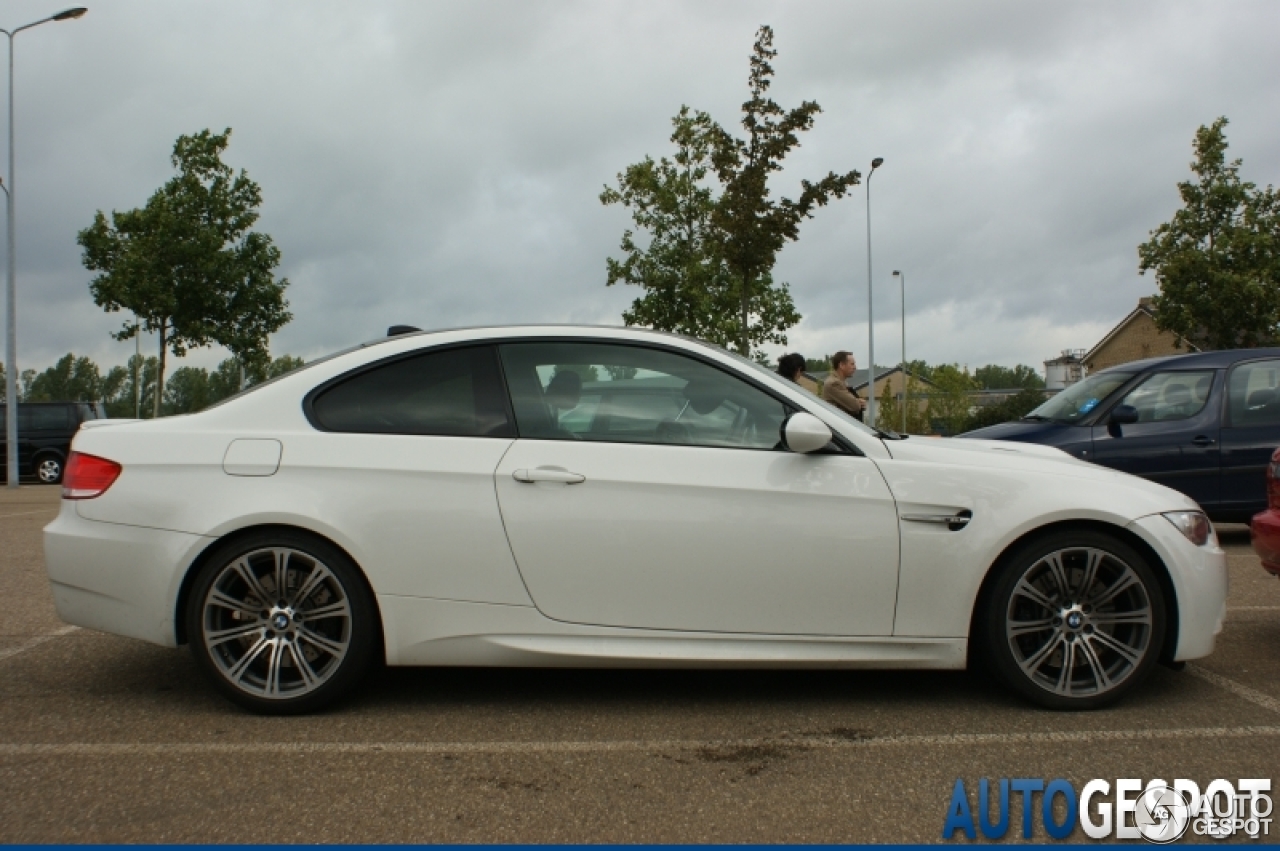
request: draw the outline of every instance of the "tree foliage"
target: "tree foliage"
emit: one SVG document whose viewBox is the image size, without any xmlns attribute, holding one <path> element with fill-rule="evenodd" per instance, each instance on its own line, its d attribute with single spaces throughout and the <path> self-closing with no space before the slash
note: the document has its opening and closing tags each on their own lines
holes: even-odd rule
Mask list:
<svg viewBox="0 0 1280 851">
<path fill-rule="evenodd" d="M 1036 368 L 1023 364 L 1019 364 L 1012 368 L 996 365 L 987 365 L 976 369 L 973 376 L 981 388 L 986 389 L 1043 388 L 1046 384 Z"/>
<path fill-rule="evenodd" d="M 1042 388 L 1028 387 L 996 404 L 980 407 L 970 417 L 964 426 L 965 431 L 976 429 L 1005 422 L 1016 421 L 1040 405 L 1044 403 L 1046 396 Z"/>
<path fill-rule="evenodd" d="M 73 401 L 96 402 L 104 398 L 103 378 L 97 365 L 87 357 L 77 357 L 72 353 L 68 353 L 45 371 L 34 375 L 24 393 L 22 401 L 34 402 L 61 401 Z"/>
<path fill-rule="evenodd" d="M 976 381 L 967 369 L 955 364 L 943 364 L 932 367 L 930 379 L 934 386 L 928 394 L 928 407 L 930 419 L 934 430 L 945 435 L 953 435 L 964 431 L 970 418 L 969 410 L 972 405 L 972 391 L 979 389 Z"/>
<path fill-rule="evenodd" d="M 704 184 L 709 167 L 709 117 L 704 113 L 692 113 L 686 105 L 672 121 L 674 128 L 671 139 L 677 150 L 671 159 L 664 157 L 655 163 L 649 156 L 617 175 L 617 188 L 605 187 L 599 198 L 604 205 L 621 204 L 630 210 L 636 227 L 646 233 L 647 245 L 638 244 L 633 229 L 625 230 L 621 242 L 624 259 L 607 258 L 607 286 L 620 282 L 644 287 L 645 291 L 622 316 L 626 324 L 685 334 L 725 345 L 728 339 L 722 326 L 726 303 L 731 309 L 735 298 L 723 260 L 716 254 L 711 232 L 711 215 L 716 203 L 712 190 Z"/>
<path fill-rule="evenodd" d="M 145 330 L 158 334 L 159 348 L 153 413 L 159 415 L 163 392 L 166 352 L 180 357 L 189 349 L 220 343 L 246 364 L 261 363 L 267 358 L 267 337 L 291 319 L 283 294 L 288 280 L 273 278 L 281 256 L 269 236 L 250 230 L 259 218 L 261 191 L 242 169 L 237 175 L 221 158 L 232 132 L 228 129 L 218 135 L 206 130 L 176 139 L 171 160 L 177 174 L 152 195 L 144 207 L 105 215 L 98 210 L 91 225 L 77 235 L 85 268 L 100 273 L 89 283 L 95 302 L 109 312 L 126 311 L 136 314 Z M 128 320 L 114 336 L 123 341 L 138 332 L 133 322 Z"/>
<path fill-rule="evenodd" d="M 104 374 L 91 359 L 68 353 L 45 371 L 24 370 L 20 402 L 56 402 L 61 401 L 102 402 L 108 416 L 114 418 L 133 418 L 135 414 L 135 374 L 137 379 L 139 409 L 143 418 L 157 416 L 156 392 L 160 362 L 156 356 L 132 355 L 127 365 L 113 367 Z M 195 412 L 239 392 L 241 387 L 241 364 L 236 358 L 226 358 L 212 372 L 198 367 L 180 367 L 165 384 L 158 411 L 163 416 Z M 301 358 L 285 355 L 276 358 L 257 361 L 244 370 L 245 387 L 252 386 L 302 366 L 304 362 Z M 4 381 L 3 367 L 0 365 L 0 387 Z"/>
<path fill-rule="evenodd" d="M 1280 194 L 1269 185 L 1264 190 L 1239 178 L 1240 160 L 1226 161 L 1227 142 L 1224 130 L 1228 120 L 1224 117 L 1198 129 L 1194 142 L 1193 179 L 1177 184 L 1183 204 L 1170 221 L 1152 231 L 1150 240 L 1139 246 L 1140 272 L 1154 271 L 1161 292 L 1154 301 L 1156 327 L 1174 334 L 1179 344 L 1188 341 L 1202 349 L 1244 348 L 1275 344 L 1280 328 Z"/>
<path fill-rule="evenodd" d="M 914 377 L 909 377 L 908 382 L 908 398 L 904 400 L 896 397 L 887 381 L 877 403 L 877 427 L 883 430 L 909 434 L 928 434 L 931 430 L 928 400 L 929 389 Z M 903 408 L 906 404 L 906 422 L 904 430 L 903 417 Z"/>
<path fill-rule="evenodd" d="M 799 199 L 771 199 L 768 180 L 792 149 L 799 146 L 798 133 L 810 130 L 821 107 L 814 101 L 806 101 L 788 112 L 767 96 L 774 72 L 770 61 L 776 56 L 771 26 L 759 27 L 750 60 L 749 87 L 751 98 L 742 105 L 745 138 L 735 137 L 716 125 L 711 128 L 711 163 L 724 191 L 711 216 L 719 249 L 739 289 L 739 352 L 745 356 L 750 349 L 752 308 L 758 291 L 768 287 L 768 277 L 785 242 L 798 240 L 798 223 L 812 216 L 813 209 L 843 195 L 861 180 L 857 170 L 840 176 L 832 172 L 816 183 L 802 179 Z M 763 324 L 767 317 L 758 314 L 757 320 Z"/>
<path fill-rule="evenodd" d="M 797 240 L 799 222 L 859 181 L 859 173 L 830 174 L 815 184 L 803 179 L 799 199 L 771 198 L 768 180 L 792 149 L 799 145 L 798 133 L 810 130 L 820 106 L 809 100 L 788 112 L 766 96 L 773 77 L 772 29 L 765 26 L 758 31 L 751 59 L 750 98 L 743 106 L 744 139 L 728 133 L 707 114 L 683 107 L 673 120 L 675 155 L 655 161 L 648 157 L 618 174 L 617 188 L 606 187 L 600 197 L 602 203 L 628 206 L 641 239 L 630 228 L 622 235 L 623 260 L 607 259 L 608 286 L 621 281 L 647 289 L 622 316 L 626 323 L 693 335 L 761 358 L 761 345 L 787 343 L 786 331 L 800 320 L 786 283 L 775 283 L 771 275 L 777 255 L 787 240 Z"/>
</svg>

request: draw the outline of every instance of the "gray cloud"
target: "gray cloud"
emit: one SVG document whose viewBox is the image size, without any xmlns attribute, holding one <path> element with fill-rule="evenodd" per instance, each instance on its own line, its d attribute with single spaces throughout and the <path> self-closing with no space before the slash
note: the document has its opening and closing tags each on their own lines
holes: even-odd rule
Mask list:
<svg viewBox="0 0 1280 851">
<path fill-rule="evenodd" d="M 1280 171 L 1280 125 L 1275 124 L 1280 8 L 1272 3 L 663 3 L 534 3 L 115 2 L 74 22 L 44 25 L 17 38 L 20 366 L 44 367 L 69 349 L 117 364 L 133 349 L 107 337 L 120 321 L 93 306 L 74 237 L 95 211 L 138 207 L 170 174 L 168 156 L 175 136 L 205 128 L 235 128 L 227 160 L 259 181 L 266 197 L 261 224 L 283 251 L 295 321 L 276 335 L 273 350 L 312 356 L 373 336 L 395 321 L 434 326 L 535 321 L 613 322 L 637 292 L 604 286 L 604 263 L 628 223 L 624 210 L 600 206 L 596 195 L 627 163 L 668 152 L 669 119 L 683 103 L 709 111 L 725 126 L 737 124 L 754 27 L 767 21 L 776 30 L 776 99 L 786 106 L 817 99 L 825 111 L 774 184 L 778 194 L 794 193 L 800 178 L 887 161 L 872 183 L 879 361 L 897 359 L 899 302 L 894 267 L 907 271 L 909 354 L 935 361 L 1037 363 L 1065 346 L 1088 346 L 1156 284 L 1137 275 L 1136 245 L 1175 209 L 1195 127 L 1227 114 L 1233 155 L 1245 158 L 1245 176 L 1265 185 Z M 803 320 L 791 343 L 812 356 L 841 347 L 865 348 L 866 274 L 864 199 L 860 193 L 820 211 L 781 256 L 776 276 L 791 283 Z M 6 4 L 3 26 L 21 25 L 62 7 L 24 0 Z M 223 355 L 209 350 L 187 360 L 207 365 Z"/>
</svg>

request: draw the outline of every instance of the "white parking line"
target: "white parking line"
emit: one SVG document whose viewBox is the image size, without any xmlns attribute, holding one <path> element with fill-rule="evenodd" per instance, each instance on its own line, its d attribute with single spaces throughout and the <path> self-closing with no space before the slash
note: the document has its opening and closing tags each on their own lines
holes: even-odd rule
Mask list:
<svg viewBox="0 0 1280 851">
<path fill-rule="evenodd" d="M 1280 606 L 1229 606 L 1227 609 L 1228 612 L 1237 611 L 1280 611 Z"/>
<path fill-rule="evenodd" d="M 1080 731 L 1033 733 L 992 733 L 904 736 L 758 738 L 730 740 L 646 740 L 518 742 L 255 742 L 233 743 L 198 742 L 186 743 L 22 743 L 0 744 L 0 758 L 8 756 L 90 757 L 194 755 L 285 754 L 512 754 L 641 752 L 683 750 L 728 751 L 751 748 L 829 749 L 834 750 L 885 747 L 919 747 L 1098 742 L 1144 740 L 1248 738 L 1280 735 L 1280 726 L 1251 726 L 1247 727 Z"/>
<path fill-rule="evenodd" d="M 55 511 L 61 510 L 57 506 L 34 511 L 16 513 L 10 514 L 0 515 L 0 519 L 4 519 L 14 517 L 19 517 L 45 513 L 52 511 L 57 512 Z"/>
<path fill-rule="evenodd" d="M 57 637 L 66 635 L 79 629 L 77 626 L 68 625 L 52 633 L 35 637 L 17 646 L 5 649 L 0 649 L 0 661 L 10 658 L 40 645 Z"/>
<path fill-rule="evenodd" d="M 1263 693 L 1216 673 L 1207 670 L 1197 665 L 1188 663 L 1185 670 L 1192 675 L 1225 689 L 1250 702 L 1276 713 L 1280 713 L 1280 700 Z"/>
</svg>

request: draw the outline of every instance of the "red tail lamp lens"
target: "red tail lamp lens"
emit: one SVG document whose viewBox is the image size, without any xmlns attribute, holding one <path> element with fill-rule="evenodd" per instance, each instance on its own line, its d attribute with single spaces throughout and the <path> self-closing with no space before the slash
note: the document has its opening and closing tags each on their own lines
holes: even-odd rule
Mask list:
<svg viewBox="0 0 1280 851">
<path fill-rule="evenodd" d="M 116 462 L 92 455 L 72 451 L 67 460 L 64 473 L 62 495 L 63 499 L 91 499 L 99 496 L 109 488 L 122 472 L 122 466 Z"/>
</svg>

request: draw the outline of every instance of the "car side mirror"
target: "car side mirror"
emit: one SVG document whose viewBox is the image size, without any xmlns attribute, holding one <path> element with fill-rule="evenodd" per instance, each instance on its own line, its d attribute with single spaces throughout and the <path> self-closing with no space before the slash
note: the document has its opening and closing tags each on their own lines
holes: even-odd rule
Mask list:
<svg viewBox="0 0 1280 851">
<path fill-rule="evenodd" d="M 1128 405 L 1120 405 L 1111 411 L 1109 423 L 1117 425 L 1124 425 L 1137 423 L 1139 419 L 1139 413 L 1135 407 Z"/>
<path fill-rule="evenodd" d="M 788 418 L 784 423 L 781 430 L 782 443 L 789 451 L 804 454 L 815 452 L 826 446 L 832 439 L 832 433 L 829 427 L 815 416 L 802 412 L 797 412 Z"/>
</svg>

